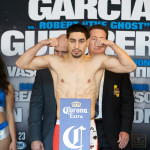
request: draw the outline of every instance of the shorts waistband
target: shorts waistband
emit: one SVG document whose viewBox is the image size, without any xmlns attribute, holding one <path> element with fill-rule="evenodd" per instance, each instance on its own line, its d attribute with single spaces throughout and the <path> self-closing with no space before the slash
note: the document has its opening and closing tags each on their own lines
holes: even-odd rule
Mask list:
<svg viewBox="0 0 150 150">
<path fill-rule="evenodd" d="M 57 120 L 56 123 L 58 125 L 60 125 L 60 120 Z"/>
<path fill-rule="evenodd" d="M 6 127 L 8 126 L 7 121 L 6 121 L 0 124 L 0 130 L 2 130 Z"/>
</svg>

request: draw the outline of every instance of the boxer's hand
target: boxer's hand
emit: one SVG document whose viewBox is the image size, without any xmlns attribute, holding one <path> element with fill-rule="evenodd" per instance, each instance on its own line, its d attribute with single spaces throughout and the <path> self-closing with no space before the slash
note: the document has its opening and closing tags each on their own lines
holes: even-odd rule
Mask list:
<svg viewBox="0 0 150 150">
<path fill-rule="evenodd" d="M 126 132 L 120 132 L 119 135 L 119 140 L 117 142 L 120 144 L 118 145 L 120 149 L 121 149 L 125 148 L 128 144 L 129 140 L 129 134 Z"/>
<path fill-rule="evenodd" d="M 53 47 L 58 46 L 58 39 L 56 38 L 51 38 L 49 39 L 43 40 L 39 42 L 42 46 L 44 46 Z"/>
<path fill-rule="evenodd" d="M 40 141 L 33 141 L 31 144 L 31 149 L 34 150 L 44 150 L 44 147 L 42 142 Z"/>
</svg>

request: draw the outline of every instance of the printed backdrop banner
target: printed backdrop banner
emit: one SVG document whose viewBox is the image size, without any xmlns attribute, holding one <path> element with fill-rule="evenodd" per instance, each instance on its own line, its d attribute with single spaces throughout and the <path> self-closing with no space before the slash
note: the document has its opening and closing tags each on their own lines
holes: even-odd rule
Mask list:
<svg viewBox="0 0 150 150">
<path fill-rule="evenodd" d="M 128 53 L 133 59 L 137 65 L 137 70 L 129 74 L 132 82 L 135 100 L 134 118 L 131 141 L 133 150 L 139 149 L 141 150 L 150 149 L 150 131 L 149 133 L 150 125 L 150 91 L 149 87 L 150 83 L 150 30 L 150 0 L 1 0 L 0 9 L 0 52 L 7 66 L 8 74 L 10 82 L 14 85 L 15 105 L 14 112 L 17 131 L 18 149 L 25 149 L 29 150 L 29 136 L 27 119 L 28 119 L 29 104 L 31 96 L 32 87 L 36 73 L 36 71 L 26 70 L 22 70 L 15 66 L 15 62 L 19 56 L 20 56 L 29 48 L 36 44 L 38 41 L 49 38 L 56 37 L 65 32 L 68 27 L 73 24 L 79 23 L 89 27 L 96 24 L 100 24 L 106 26 L 109 30 L 109 37 L 108 39 L 113 41 Z M 38 55 L 53 54 L 53 48 L 43 47 L 38 53 Z M 109 47 L 105 54 L 114 55 L 114 53 Z"/>
</svg>

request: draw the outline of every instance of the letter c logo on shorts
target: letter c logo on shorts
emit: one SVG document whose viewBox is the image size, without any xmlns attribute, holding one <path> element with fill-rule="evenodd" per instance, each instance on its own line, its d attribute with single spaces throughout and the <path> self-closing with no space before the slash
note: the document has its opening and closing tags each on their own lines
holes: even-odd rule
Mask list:
<svg viewBox="0 0 150 150">
<path fill-rule="evenodd" d="M 73 129 L 74 128 L 76 127 L 74 126 L 72 126 L 70 127 L 64 132 L 63 137 L 63 141 L 66 146 L 71 149 L 79 149 L 80 147 L 80 150 L 82 150 L 82 145 L 83 147 L 82 142 L 82 131 L 87 129 L 82 126 L 79 127 L 79 128 L 73 130 Z M 73 131 L 72 130 L 73 134 L 73 141 L 71 144 L 69 137 L 69 135 L 71 131 L 72 129 Z M 76 145 L 78 143 L 81 145 Z M 79 140 L 80 138 L 80 142 Z"/>
</svg>

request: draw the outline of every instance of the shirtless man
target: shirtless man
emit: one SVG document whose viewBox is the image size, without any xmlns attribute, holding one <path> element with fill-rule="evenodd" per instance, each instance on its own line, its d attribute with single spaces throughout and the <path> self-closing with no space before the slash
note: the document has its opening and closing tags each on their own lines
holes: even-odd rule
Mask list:
<svg viewBox="0 0 150 150">
<path fill-rule="evenodd" d="M 60 114 L 60 98 L 78 98 L 91 99 L 91 120 L 95 119 L 94 118 L 95 112 L 95 105 L 97 98 L 99 94 L 99 87 L 101 79 L 103 72 L 103 67 L 111 71 L 119 73 L 130 72 L 134 71 L 136 69 L 136 65 L 128 55 L 119 47 L 111 41 L 99 39 L 96 44 L 100 46 L 104 46 L 103 45 L 111 47 L 114 51 L 117 54 L 118 58 L 107 56 L 102 54 L 100 55 L 92 56 L 84 55 L 85 50 L 88 45 L 88 41 L 89 35 L 87 30 L 84 26 L 77 24 L 78 25 L 73 25 L 68 28 L 67 33 L 67 39 L 66 43 L 68 48 L 69 53 L 63 58 L 56 56 L 52 55 L 40 56 L 35 56 L 38 51 L 44 46 L 55 46 L 58 44 L 56 39 L 54 37 L 54 41 L 49 42 L 49 39 L 41 41 L 27 51 L 17 60 L 16 64 L 19 68 L 24 69 L 37 70 L 45 68 L 49 68 L 52 74 L 54 85 L 55 94 L 57 106 L 57 120 L 59 120 Z"/>
</svg>

